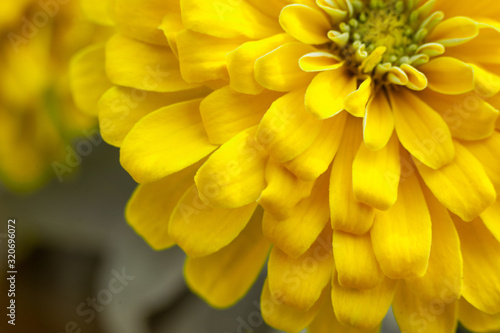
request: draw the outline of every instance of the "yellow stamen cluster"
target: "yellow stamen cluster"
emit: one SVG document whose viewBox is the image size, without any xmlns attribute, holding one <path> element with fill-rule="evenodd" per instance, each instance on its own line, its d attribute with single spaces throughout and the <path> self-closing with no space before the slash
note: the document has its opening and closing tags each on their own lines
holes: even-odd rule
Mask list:
<svg viewBox="0 0 500 333">
<path fill-rule="evenodd" d="M 329 32 L 329 37 L 333 42 L 333 50 L 345 61 L 345 65 L 356 75 L 363 77 L 370 74 L 375 80 L 385 83 L 394 83 L 398 84 L 397 79 L 393 80 L 388 79 L 388 74 L 405 64 L 415 67 L 427 63 L 431 57 L 436 55 L 435 46 L 425 43 L 425 38 L 432 28 L 444 18 L 441 12 L 430 13 L 432 8 L 432 0 L 417 8 L 414 0 L 372 0 L 366 3 L 358 0 L 350 1 L 349 14 L 344 21 L 338 24 L 338 29 Z"/>
</svg>

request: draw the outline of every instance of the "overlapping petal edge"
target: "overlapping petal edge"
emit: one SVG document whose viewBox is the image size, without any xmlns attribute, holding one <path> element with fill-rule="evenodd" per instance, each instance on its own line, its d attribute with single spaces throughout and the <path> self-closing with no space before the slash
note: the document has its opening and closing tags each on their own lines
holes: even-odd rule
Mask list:
<svg viewBox="0 0 500 333">
<path fill-rule="evenodd" d="M 340 23 L 349 20 L 360 4 L 377 6 L 382 1 L 234 0 L 168 2 L 160 1 L 114 0 L 111 12 L 120 33 L 110 40 L 103 51 L 107 76 L 114 85 L 99 100 L 99 117 L 103 136 L 109 143 L 121 147 L 121 164 L 140 184 L 125 210 L 128 221 L 156 250 L 178 244 L 188 255 L 184 274 L 190 287 L 216 308 L 229 306 L 244 296 L 268 259 L 268 273 L 261 300 L 263 317 L 272 326 L 294 333 L 307 326 L 311 333 L 376 331 L 391 304 L 402 332 L 455 332 L 458 318 L 469 330 L 480 332 L 500 329 L 500 205 L 496 195 L 500 188 L 499 59 L 499 6 L 493 1 L 480 0 L 455 6 L 451 1 L 407 1 L 419 17 L 431 18 L 422 22 L 422 42 L 414 57 L 388 66 L 381 62 L 385 51 L 382 47 L 367 51 L 358 47 L 360 66 L 354 70 L 324 45 L 345 43 Z"/>
</svg>

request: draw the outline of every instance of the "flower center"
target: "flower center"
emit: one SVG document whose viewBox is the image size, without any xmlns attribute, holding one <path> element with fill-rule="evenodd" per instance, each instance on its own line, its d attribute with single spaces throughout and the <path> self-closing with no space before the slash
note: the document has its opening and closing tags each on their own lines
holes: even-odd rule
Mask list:
<svg viewBox="0 0 500 333">
<path fill-rule="evenodd" d="M 349 15 L 338 26 L 338 30 L 329 31 L 329 38 L 334 42 L 333 49 L 344 61 L 347 68 L 354 74 L 361 78 L 370 75 L 376 80 L 382 83 L 389 83 L 385 75 L 395 67 L 399 67 L 406 64 L 415 67 L 428 62 L 430 57 L 424 39 L 431 29 L 442 20 L 443 16 L 441 12 L 435 12 L 429 15 L 432 8 L 432 0 L 425 5 L 416 8 L 414 0 L 375 0 L 365 1 L 353 0 L 349 9 Z"/>
</svg>

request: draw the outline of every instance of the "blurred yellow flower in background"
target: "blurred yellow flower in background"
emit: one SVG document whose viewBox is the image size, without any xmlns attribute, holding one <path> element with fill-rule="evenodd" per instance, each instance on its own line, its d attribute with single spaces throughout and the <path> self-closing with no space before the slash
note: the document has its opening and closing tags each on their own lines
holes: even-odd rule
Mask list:
<svg viewBox="0 0 500 333">
<path fill-rule="evenodd" d="M 262 291 L 261 308 L 264 319 L 272 326 L 293 333 L 308 327 L 311 333 L 377 331 L 391 304 L 402 332 L 455 332 L 458 319 L 473 332 L 500 330 L 500 203 L 496 197 L 500 189 L 500 124 L 498 120 L 500 76 L 500 6 L 495 1 L 479 0 L 457 4 L 448 0 L 214 0 L 206 1 L 114 0 L 108 13 L 120 31 L 103 46 L 95 46 L 96 57 L 87 57 L 87 67 L 99 70 L 74 72 L 75 80 L 94 82 L 99 89 L 75 89 L 76 100 L 96 100 L 108 79 L 114 85 L 100 97 L 98 111 L 103 139 L 120 148 L 122 165 L 140 185 L 126 207 L 127 221 L 157 250 L 178 244 L 188 255 L 185 272 L 188 285 L 214 307 L 227 307 L 243 297 L 268 261 L 267 280 Z M 98 65 L 105 58 L 104 69 Z"/>
<path fill-rule="evenodd" d="M 0 3 L 0 33 L 2 40 L 0 47 L 1 70 L 0 75 L 0 179 L 10 189 L 23 192 L 35 189 L 52 177 L 67 173 L 75 166 L 60 170 L 71 149 L 71 140 L 77 137 L 83 137 L 90 130 L 96 126 L 96 110 L 82 110 L 81 105 L 75 105 L 70 94 L 69 74 L 71 57 L 83 47 L 104 39 L 110 28 L 99 26 L 89 20 L 89 14 L 93 13 L 91 1 L 73 1 L 51 0 L 40 1 L 24 0 L 19 1 L 7 0 Z"/>
</svg>

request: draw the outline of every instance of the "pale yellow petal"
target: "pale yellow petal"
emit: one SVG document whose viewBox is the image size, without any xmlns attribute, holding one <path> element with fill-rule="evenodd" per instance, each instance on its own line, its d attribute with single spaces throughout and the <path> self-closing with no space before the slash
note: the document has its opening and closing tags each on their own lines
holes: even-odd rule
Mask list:
<svg viewBox="0 0 500 333">
<path fill-rule="evenodd" d="M 500 199 L 497 199 L 497 201 L 480 215 L 483 222 L 496 239 L 500 242 L 500 225 L 499 221 L 500 213 Z"/>
<path fill-rule="evenodd" d="M 188 82 L 195 82 L 200 83 L 205 81 L 218 80 L 228 80 L 229 77 L 226 60 L 227 55 L 249 39 L 239 37 L 227 39 L 210 36 L 189 30 L 183 30 L 177 34 L 177 45 L 179 57 L 180 69 L 183 79 Z"/>
<path fill-rule="evenodd" d="M 372 151 L 366 145 L 361 144 L 354 160 L 352 168 L 352 178 L 354 195 L 357 200 L 365 204 L 380 210 L 388 210 L 396 201 L 398 193 L 398 187 L 401 170 L 399 154 L 400 148 L 399 142 L 395 134 L 392 138 L 385 147 L 377 151 Z"/>
<path fill-rule="evenodd" d="M 195 178 L 200 197 L 214 207 L 225 208 L 235 208 L 244 206 L 256 201 L 260 197 L 262 190 L 266 187 L 265 176 L 265 169 L 268 157 L 267 153 L 261 145 L 255 141 L 256 127 L 253 127 L 237 135 L 223 145 L 214 153 L 210 157 L 199 170 Z M 186 150 L 185 145 L 182 145 L 181 149 Z"/>
<path fill-rule="evenodd" d="M 463 284 L 462 296 L 471 304 L 476 308 L 489 314 L 495 314 L 500 312 L 500 244 L 493 236 L 484 225 L 480 219 L 467 223 L 461 220 L 457 216 L 452 216 L 460 238 L 460 242 L 464 265 Z"/>
<path fill-rule="evenodd" d="M 465 147 L 458 143 L 455 143 L 455 149 L 456 153 L 454 161 L 438 170 L 434 170 L 416 161 L 415 162 L 419 172 L 426 184 L 443 205 L 466 221 L 471 221 L 493 204 L 496 198 L 496 192 L 484 169 L 480 163 Z"/>
<path fill-rule="evenodd" d="M 255 79 L 259 84 L 268 89 L 276 91 L 286 92 L 306 86 L 314 76 L 314 74 L 305 72 L 299 67 L 299 59 L 304 55 L 315 51 L 314 47 L 298 42 L 288 42 L 257 59 L 255 63 Z"/>
<path fill-rule="evenodd" d="M 180 91 L 197 87 L 197 85 L 185 82 L 182 77 L 177 59 L 169 47 L 148 44 L 120 35 L 116 35 L 108 41 L 106 48 L 106 73 L 111 82 L 117 85 L 125 86 L 147 91 L 168 92 Z"/>
<path fill-rule="evenodd" d="M 379 326 L 387 312 L 392 302 L 397 285 L 397 281 L 386 278 L 376 288 L 362 290 L 358 289 L 351 289 L 340 286 L 335 272 L 332 281 L 332 303 L 336 317 L 340 323 L 362 330 L 370 330 Z"/>
<path fill-rule="evenodd" d="M 428 80 L 428 87 L 434 91 L 445 94 L 459 94 L 466 93 L 474 89 L 474 72 L 472 67 L 461 61 L 450 57 L 440 57 L 432 60 L 428 63 L 418 67 L 418 70 L 425 74 Z"/>
<path fill-rule="evenodd" d="M 236 92 L 230 86 L 227 86 L 215 91 L 204 99 L 200 106 L 200 110 L 204 125 L 211 143 L 216 144 L 223 144 L 242 131 L 257 125 L 271 105 L 276 99 L 282 96 L 282 94 L 266 90 L 257 95 L 249 95 Z"/>
<path fill-rule="evenodd" d="M 475 21 L 466 17 L 454 17 L 437 24 L 426 38 L 426 41 L 431 42 L 439 43 L 446 47 L 451 47 L 465 43 L 476 37 L 479 33 L 479 28 Z"/>
<path fill-rule="evenodd" d="M 211 35 L 216 37 L 227 38 L 232 38 L 242 36 L 254 39 L 264 38 L 274 34 L 281 30 L 277 21 L 259 11 L 247 1 L 224 0 L 210 1 L 181 0 L 181 9 L 184 26 L 190 30 Z"/>
<path fill-rule="evenodd" d="M 194 184 L 194 176 L 197 169 L 197 164 L 153 183 L 139 185 L 134 192 L 127 205 L 125 213 L 127 221 L 137 233 L 143 237 L 155 250 L 161 250 L 173 246 L 175 242 L 170 236 L 168 232 L 170 218 L 178 202 L 184 194 L 184 192 Z"/>
<path fill-rule="evenodd" d="M 261 235 L 261 222 L 262 214 L 261 210 L 257 210 L 246 227 L 234 241 L 219 251 L 209 256 L 198 258 L 187 258 L 184 272 L 186 281 L 192 290 L 212 306 L 219 308 L 229 307 L 242 298 L 253 284 L 257 278 L 267 258 L 270 248 L 270 243 Z"/>
<path fill-rule="evenodd" d="M 347 112 L 341 112 L 335 116 L 323 121 L 323 125 L 321 131 L 315 140 L 308 149 L 294 159 L 286 163 L 285 167 L 295 174 L 296 176 L 305 181 L 311 181 L 316 179 L 327 170 L 338 150 L 342 137 L 347 116 Z"/>
<path fill-rule="evenodd" d="M 362 235 L 355 235 L 339 231 L 335 231 L 333 235 L 333 241 L 332 241 L 335 260 L 335 265 L 338 275 L 338 282 L 343 287 L 357 289 L 370 289 L 376 287 L 383 281 L 385 277 L 374 255 L 371 238 L 369 233 Z"/>
<path fill-rule="evenodd" d="M 349 116 L 340 146 L 339 150 L 334 160 L 331 171 L 330 182 L 330 191 L 329 195 L 331 223 L 334 230 L 339 230 L 356 234 L 363 234 L 369 231 L 372 226 L 375 213 L 373 208 L 357 201 L 354 196 L 352 181 L 352 166 L 356 153 L 360 146 L 362 140 L 361 135 L 361 122 L 359 119 Z"/>
<path fill-rule="evenodd" d="M 287 34 L 283 33 L 284 34 L 279 34 L 263 39 L 255 41 L 250 41 L 243 44 L 227 54 L 226 58 L 231 87 L 236 91 L 247 94 L 259 94 L 264 88 L 255 80 L 255 61 L 259 58 L 279 47 L 286 43 L 293 41 L 293 38 Z"/>
<path fill-rule="evenodd" d="M 374 250 L 376 256 L 384 273 L 391 278 L 395 279 L 422 276 L 426 273 L 431 247 L 431 219 L 425 199 L 415 174 L 411 174 L 402 181 L 399 186 L 398 200 L 387 212 L 377 212 L 371 233 Z"/>
<path fill-rule="evenodd" d="M 265 146 L 270 155 L 279 162 L 286 162 L 294 159 L 310 147 L 320 133 L 322 126 L 322 121 L 316 118 L 306 111 L 304 105 L 304 90 L 300 89 L 291 92 L 276 100 L 271 106 L 262 119 L 258 128 L 257 139 L 261 144 Z"/>
<path fill-rule="evenodd" d="M 253 203 L 246 206 L 233 209 L 223 209 L 211 207 L 201 200 L 193 181 L 191 187 L 186 190 L 176 206 L 170 218 L 168 230 L 170 236 L 191 258 L 206 256 L 218 251 L 233 241 L 245 227 L 254 213 L 257 203 Z"/>
<path fill-rule="evenodd" d="M 438 333 L 455 333 L 457 329 L 457 302 L 448 303 L 444 301 L 438 296 L 433 300 L 429 302 L 421 298 L 417 290 L 412 289 L 412 286 L 404 281 L 402 281 L 399 286 L 394 298 L 393 307 L 393 311 L 399 327 L 402 332 Z"/>
<path fill-rule="evenodd" d="M 366 107 L 369 99 L 372 93 L 372 79 L 369 77 L 363 81 L 360 85 L 357 90 L 351 93 L 345 98 L 344 103 L 345 110 L 354 116 L 359 117 L 364 117 L 366 112 Z"/>
<path fill-rule="evenodd" d="M 486 172 L 490 180 L 494 186 L 498 195 L 496 196 L 500 195 L 500 156 L 498 152 L 500 151 L 500 133 L 495 131 L 491 137 L 485 140 L 477 141 L 463 142 L 464 146 L 472 153 L 481 164 Z"/>
<path fill-rule="evenodd" d="M 212 152 L 218 147 L 209 143 L 208 138 L 204 129 L 199 111 L 200 99 L 187 102 L 179 103 L 158 110 L 141 119 L 132 129 L 124 140 L 120 152 L 120 161 L 123 166 L 138 183 L 145 183 L 155 181 L 167 176 L 195 163 Z M 184 142 L 180 146 L 179 142 Z"/>
<path fill-rule="evenodd" d="M 303 199 L 309 196 L 314 185 L 314 181 L 309 182 L 305 182 L 299 179 L 282 165 L 271 159 L 268 160 L 265 175 L 267 186 L 262 192 L 261 196 L 258 201 L 260 205 L 264 208 L 266 212 L 271 214 L 278 219 L 285 219 L 290 217 L 293 212 L 294 207 Z"/>
<path fill-rule="evenodd" d="M 459 303 L 459 319 L 462 324 L 469 330 L 476 332 L 489 332 L 496 331 L 500 330 L 500 313 L 492 315 L 483 312 L 477 309 L 469 303 L 466 299 L 462 298 Z"/>
<path fill-rule="evenodd" d="M 387 144 L 394 131 L 394 117 L 385 91 L 378 91 L 368 103 L 363 125 L 363 131 L 364 141 L 367 147 L 372 150 L 379 150 Z"/>
<path fill-rule="evenodd" d="M 159 93 L 123 87 L 115 86 L 104 93 L 100 99 L 98 105 L 98 109 L 100 132 L 104 140 L 108 143 L 115 146 L 120 146 L 126 136 L 137 122 L 144 117 L 154 111 L 166 106 L 185 101 L 202 97 L 208 94 L 210 90 L 205 87 L 170 93 Z"/>
<path fill-rule="evenodd" d="M 268 277 L 269 289 L 273 297 L 277 301 L 300 311 L 306 311 L 312 308 L 320 297 L 324 288 L 328 285 L 332 275 L 333 269 L 333 256 L 331 246 L 331 230 L 328 226 L 307 251 L 299 257 L 295 258 L 289 256 L 278 248 L 274 247 L 271 252 L 268 264 Z"/>
<path fill-rule="evenodd" d="M 263 287 L 260 303 L 261 312 L 265 322 L 271 326 L 284 331 L 292 333 L 299 333 L 304 328 L 308 326 L 316 316 L 324 302 L 328 301 L 325 290 L 320 298 L 313 307 L 306 311 L 300 311 L 292 307 L 285 305 L 275 298 L 274 298 L 269 289 L 269 284 L 267 279 Z M 329 288 L 325 288 L 326 291 Z"/>
<path fill-rule="evenodd" d="M 395 128 L 399 139 L 402 145 L 414 156 L 424 164 L 434 169 L 438 169 L 451 162 L 454 157 L 454 147 L 450 132 L 447 125 L 437 113 L 433 109 L 423 102 L 412 92 L 403 89 L 397 92 L 393 91 L 389 92 L 395 123 Z"/>
<path fill-rule="evenodd" d="M 102 43 L 84 49 L 72 58 L 70 65 L 70 84 L 74 100 L 77 107 L 89 115 L 96 116 L 98 112 L 97 104 L 102 94 L 110 88 L 111 84 L 106 76 L 104 63 L 105 59 L 105 47 Z"/>
<path fill-rule="evenodd" d="M 333 116 L 341 112 L 345 108 L 344 101 L 347 96 L 356 90 L 356 78 L 351 76 L 343 67 L 338 69 L 319 73 L 312 81 L 307 90 L 305 100 L 306 109 L 315 116 L 321 119 L 325 119 Z"/>
<path fill-rule="evenodd" d="M 453 137 L 465 140 L 479 140 L 484 139 L 492 135 L 495 129 L 495 124 L 500 112 L 484 100 L 474 92 L 458 95 L 450 95 L 440 94 L 427 90 L 418 94 L 419 97 L 434 110 L 441 115 L 442 119 L 446 122 Z"/>
<path fill-rule="evenodd" d="M 279 248 L 288 255 L 294 258 L 301 256 L 313 243 L 329 221 L 328 194 L 328 173 L 326 173 L 317 180 L 310 196 L 302 200 L 292 211 L 289 218 L 282 220 L 278 220 L 270 214 L 266 212 L 263 219 L 263 233 L 275 246 Z M 326 243 L 331 245 L 331 240 Z"/>
<path fill-rule="evenodd" d="M 297 4 L 292 4 L 283 8 L 280 14 L 279 21 L 282 28 L 293 37 L 301 42 L 308 44 L 323 44 L 329 42 L 327 34 L 331 27 L 330 23 L 325 15 L 319 10 L 305 5 Z"/>
</svg>

